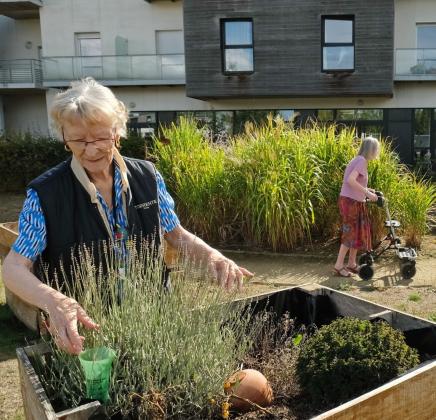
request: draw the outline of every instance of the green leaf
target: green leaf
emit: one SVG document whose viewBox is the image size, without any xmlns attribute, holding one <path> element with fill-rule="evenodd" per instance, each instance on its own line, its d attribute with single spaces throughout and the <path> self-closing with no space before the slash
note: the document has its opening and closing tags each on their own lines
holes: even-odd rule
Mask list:
<svg viewBox="0 0 436 420">
<path fill-rule="evenodd" d="M 296 346 L 298 346 L 301 342 L 303 338 L 303 335 L 301 334 L 297 334 L 292 340 L 293 344 Z"/>
</svg>

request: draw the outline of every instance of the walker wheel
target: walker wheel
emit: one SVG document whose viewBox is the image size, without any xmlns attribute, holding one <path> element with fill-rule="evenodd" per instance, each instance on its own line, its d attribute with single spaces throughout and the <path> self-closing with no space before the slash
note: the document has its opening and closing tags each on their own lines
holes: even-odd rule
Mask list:
<svg viewBox="0 0 436 420">
<path fill-rule="evenodd" d="M 367 281 L 371 280 L 374 274 L 374 270 L 372 266 L 367 264 L 363 264 L 360 268 L 359 273 L 359 277 L 363 280 Z"/>
<path fill-rule="evenodd" d="M 403 278 L 403 279 L 408 280 L 414 277 L 416 273 L 416 267 L 414 263 L 415 262 L 406 262 L 401 264 L 401 274 Z"/>
<path fill-rule="evenodd" d="M 374 259 L 372 255 L 367 253 L 363 254 L 359 257 L 359 265 L 365 265 L 372 266 L 374 262 Z"/>
</svg>

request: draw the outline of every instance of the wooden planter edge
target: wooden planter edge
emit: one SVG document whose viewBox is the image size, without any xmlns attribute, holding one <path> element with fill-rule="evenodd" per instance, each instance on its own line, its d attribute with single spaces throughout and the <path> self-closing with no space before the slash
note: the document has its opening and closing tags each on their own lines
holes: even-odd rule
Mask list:
<svg viewBox="0 0 436 420">
<path fill-rule="evenodd" d="M 426 362 L 385 384 L 358 397 L 313 418 L 317 420 L 329 419 L 336 420 L 347 420 L 351 418 L 370 420 L 377 420 L 381 418 L 422 419 L 436 419 L 436 359 Z M 56 414 L 33 367 L 29 358 L 36 354 L 42 354 L 51 352 L 46 344 L 38 344 L 17 349 L 21 386 L 25 411 L 26 419 L 37 420 L 86 420 L 101 406 L 97 401 L 57 413 Z M 387 308 L 357 297 L 326 287 L 314 284 L 304 284 L 306 285 L 286 287 L 278 291 L 266 292 L 243 300 L 256 301 L 282 291 L 296 288 L 309 292 L 326 291 L 348 296 L 359 301 L 367 302 L 375 307 Z M 431 324 L 435 323 L 405 313 L 410 317 Z"/>
<path fill-rule="evenodd" d="M 86 420 L 100 407 L 100 403 L 96 401 L 89 403 L 57 413 L 55 412 L 38 376 L 29 358 L 33 355 L 41 355 L 50 353 L 49 347 L 44 343 L 40 343 L 22 348 L 17 348 L 16 352 L 17 356 L 20 376 L 20 383 L 25 415 L 26 420 Z"/>
</svg>

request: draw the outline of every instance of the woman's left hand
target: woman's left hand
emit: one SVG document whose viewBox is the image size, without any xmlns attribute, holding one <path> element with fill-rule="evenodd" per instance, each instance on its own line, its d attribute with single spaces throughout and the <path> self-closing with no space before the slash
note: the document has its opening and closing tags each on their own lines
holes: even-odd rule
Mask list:
<svg viewBox="0 0 436 420">
<path fill-rule="evenodd" d="M 235 284 L 240 291 L 242 288 L 244 277 L 252 277 L 254 274 L 242 267 L 240 267 L 233 261 L 227 258 L 215 249 L 209 256 L 208 261 L 208 271 L 211 276 L 217 280 L 221 287 L 231 290 Z"/>
</svg>

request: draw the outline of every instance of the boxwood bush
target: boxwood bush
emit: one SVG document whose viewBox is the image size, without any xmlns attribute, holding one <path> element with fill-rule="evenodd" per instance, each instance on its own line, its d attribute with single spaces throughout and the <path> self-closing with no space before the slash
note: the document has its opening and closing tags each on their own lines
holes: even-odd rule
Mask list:
<svg viewBox="0 0 436 420">
<path fill-rule="evenodd" d="M 55 138 L 46 136 L 37 136 L 29 134 L 7 133 L 0 136 L 0 192 L 24 192 L 27 184 L 33 179 L 48 169 L 55 166 L 70 156 L 70 152 L 66 151 L 62 142 Z M 126 156 L 144 159 L 146 152 L 146 141 L 141 137 L 133 134 L 121 140 L 121 153 Z"/>
<path fill-rule="evenodd" d="M 321 403 L 336 404 L 342 403 L 367 391 L 375 388 L 419 364 L 419 357 L 417 351 L 406 344 L 403 334 L 385 322 L 372 323 L 368 321 L 351 318 L 342 318 L 320 328 L 313 336 L 308 339 L 302 348 L 297 363 L 297 374 L 304 389 L 308 392 L 315 404 Z"/>
<path fill-rule="evenodd" d="M 63 144 L 55 138 L 40 136 L 35 136 L 28 134 L 5 134 L 0 137 L 0 192 L 8 191 L 23 192 L 27 184 L 33 179 L 48 169 L 56 165 L 66 159 L 69 154 L 64 148 Z"/>
</svg>

